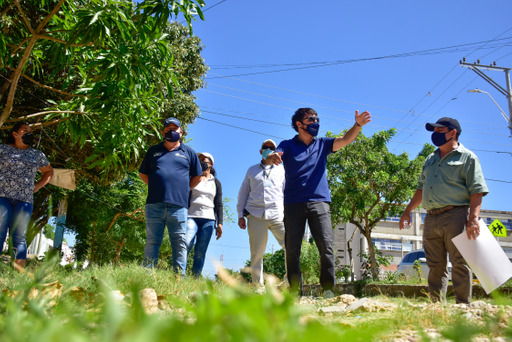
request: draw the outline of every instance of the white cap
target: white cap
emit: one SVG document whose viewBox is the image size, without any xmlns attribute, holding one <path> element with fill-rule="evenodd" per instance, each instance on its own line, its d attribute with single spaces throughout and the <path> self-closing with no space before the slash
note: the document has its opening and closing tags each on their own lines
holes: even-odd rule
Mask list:
<svg viewBox="0 0 512 342">
<path fill-rule="evenodd" d="M 271 139 L 269 139 L 265 140 L 262 144 L 262 148 L 265 144 L 269 143 L 273 145 L 275 149 L 276 147 L 277 149 L 277 146 L 275 142 Z"/>
<path fill-rule="evenodd" d="M 214 159 L 213 157 L 210 153 L 204 152 L 200 152 L 202 153 L 197 153 L 198 156 L 201 156 L 202 155 L 210 159 L 213 166 L 214 163 Z"/>
</svg>

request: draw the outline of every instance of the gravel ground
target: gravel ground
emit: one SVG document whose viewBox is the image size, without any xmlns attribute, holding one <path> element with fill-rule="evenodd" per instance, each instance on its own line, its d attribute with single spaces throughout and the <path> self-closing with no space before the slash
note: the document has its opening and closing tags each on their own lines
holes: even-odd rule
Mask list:
<svg viewBox="0 0 512 342">
<path fill-rule="evenodd" d="M 351 295 L 342 295 L 329 299 L 310 297 L 302 297 L 298 302 L 298 306 L 303 307 L 307 313 L 302 317 L 305 321 L 317 319 L 332 321 L 349 326 L 356 326 L 364 322 L 369 322 L 373 320 L 386 319 L 396 320 L 399 312 L 412 316 L 408 321 L 414 321 L 414 315 L 419 319 L 415 324 L 405 324 L 382 337 L 382 341 L 410 342 L 423 341 L 450 341 L 455 339 L 449 337 L 451 327 L 455 330 L 459 341 L 512 341 L 512 328 L 510 321 L 512 314 L 512 305 L 497 305 L 481 300 L 475 301 L 468 305 L 464 304 L 450 304 L 415 302 L 403 298 L 399 299 L 386 297 L 370 298 L 357 298 Z M 422 322 L 421 318 L 431 316 L 437 316 L 447 318 L 446 326 L 438 327 L 433 326 L 428 322 Z M 449 326 L 454 317 L 458 317 L 462 322 L 460 326 Z M 473 333 L 476 328 L 486 333 Z M 462 339 L 465 333 L 469 334 L 468 340 Z"/>
</svg>

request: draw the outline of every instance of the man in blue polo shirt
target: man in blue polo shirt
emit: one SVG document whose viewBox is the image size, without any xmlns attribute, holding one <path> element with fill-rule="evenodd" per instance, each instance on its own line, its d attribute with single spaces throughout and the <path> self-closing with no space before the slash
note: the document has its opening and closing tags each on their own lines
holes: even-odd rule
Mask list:
<svg viewBox="0 0 512 342">
<path fill-rule="evenodd" d="M 173 269 L 177 272 L 183 273 L 186 265 L 187 249 L 185 239 L 189 190 L 200 182 L 202 171 L 196 152 L 191 148 L 179 142 L 182 135 L 181 123 L 178 119 L 171 117 L 165 120 L 163 132 L 164 142 L 149 148 L 139 169 L 139 176 L 148 187 L 148 194 L 145 207 L 146 225 L 146 241 L 143 264 L 147 267 L 153 267 L 157 265 L 160 248 L 166 225 L 168 230 L 172 249 Z"/>
<path fill-rule="evenodd" d="M 366 111 L 360 114 L 356 110 L 355 117 L 355 124 L 343 137 L 331 138 L 316 138 L 319 131 L 319 119 L 315 110 L 311 108 L 299 108 L 292 117 L 292 126 L 298 134 L 292 139 L 282 141 L 279 145 L 276 153 L 269 156 L 274 164 L 283 163 L 285 170 L 284 209 L 285 237 L 286 255 L 288 278 L 292 291 L 303 294 L 300 264 L 300 256 L 301 246 L 307 220 L 312 235 L 320 254 L 321 262 L 321 269 L 320 282 L 326 296 L 332 296 L 332 289 L 335 284 L 335 269 L 333 243 L 334 241 L 329 204 L 331 200 L 327 179 L 326 163 L 328 155 L 351 143 L 358 135 L 362 127 L 371 121 L 371 115 Z"/>
</svg>

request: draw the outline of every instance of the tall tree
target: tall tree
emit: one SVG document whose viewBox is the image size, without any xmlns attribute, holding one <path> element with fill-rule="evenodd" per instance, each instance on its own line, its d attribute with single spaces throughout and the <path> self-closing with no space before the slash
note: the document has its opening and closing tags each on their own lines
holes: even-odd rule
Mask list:
<svg viewBox="0 0 512 342">
<path fill-rule="evenodd" d="M 52 0 L 12 1 L 0 0 L 0 131 L 10 128 L 17 121 L 22 120 L 32 123 L 40 132 L 38 148 L 45 152 L 55 167 L 75 169 L 78 179 L 85 178 L 97 183 L 107 184 L 122 180 L 127 172 L 137 167 L 145 150 L 160 139 L 161 118 L 172 115 L 178 117 L 185 126 L 196 118 L 199 112 L 192 92 L 203 85 L 203 77 L 207 69 L 201 54 L 202 46 L 198 37 L 192 36 L 190 30 L 178 23 L 169 23 L 168 18 L 177 16 L 182 12 L 189 25 L 195 13 L 199 13 L 203 0 L 160 0 L 144 1 L 137 4 L 127 0 Z M 68 192 L 50 188 L 36 193 L 33 220 L 27 235 L 28 242 L 42 229 L 51 215 L 55 215 L 57 206 L 50 212 L 51 203 L 49 197 L 52 191 L 56 202 Z"/>
<path fill-rule="evenodd" d="M 204 4 L 203 0 L 146 0 L 137 4 L 129 0 L 0 0 L 0 128 L 5 129 L 18 120 L 36 121 L 44 131 L 44 138 L 52 139 L 52 145 L 47 147 L 57 165 L 78 169 L 88 176 L 104 181 L 122 178 L 121 174 L 140 162 L 140 150 L 145 150 L 159 130 L 162 116 L 172 114 L 178 116 L 185 125 L 193 121 L 198 114 L 191 92 L 202 86 L 206 67 L 200 57 L 201 46 L 198 38 L 193 38 L 177 24 L 171 26 L 167 20 L 183 15 L 189 25 L 196 13 L 202 18 L 200 7 Z"/>
<path fill-rule="evenodd" d="M 435 149 L 432 145 L 426 144 L 415 160 L 410 160 L 406 152 L 396 155 L 388 151 L 386 144 L 390 141 L 396 132 L 395 128 L 390 130 L 377 132 L 370 139 L 361 133 L 354 142 L 336 153 L 329 156 L 327 166 L 329 183 L 332 199 L 331 207 L 333 223 L 334 226 L 341 222 L 349 222 L 355 225 L 368 242 L 372 277 L 377 280 L 379 274 L 371 234 L 373 229 L 382 218 L 398 215 L 403 209 L 403 204 L 409 200 L 415 191 L 417 182 L 425 157 Z M 328 136 L 334 136 L 332 133 L 328 132 Z"/>
</svg>

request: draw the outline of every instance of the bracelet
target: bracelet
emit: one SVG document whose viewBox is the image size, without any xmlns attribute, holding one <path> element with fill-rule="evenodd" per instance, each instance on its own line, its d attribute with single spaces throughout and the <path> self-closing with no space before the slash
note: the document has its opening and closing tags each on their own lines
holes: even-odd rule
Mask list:
<svg viewBox="0 0 512 342">
<path fill-rule="evenodd" d="M 362 125 L 360 125 L 356 120 L 355 124 L 360 127 L 362 127 Z"/>
</svg>

